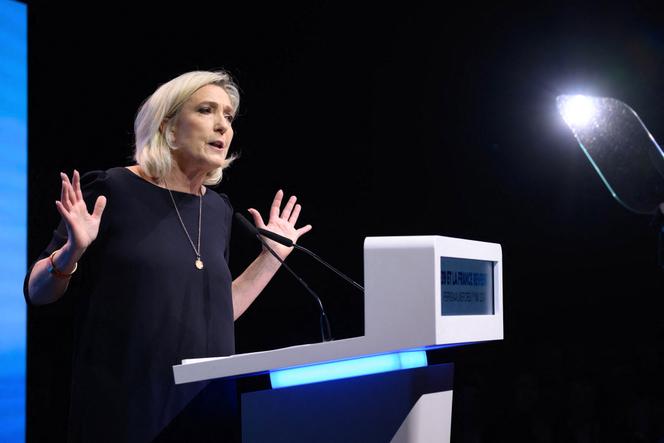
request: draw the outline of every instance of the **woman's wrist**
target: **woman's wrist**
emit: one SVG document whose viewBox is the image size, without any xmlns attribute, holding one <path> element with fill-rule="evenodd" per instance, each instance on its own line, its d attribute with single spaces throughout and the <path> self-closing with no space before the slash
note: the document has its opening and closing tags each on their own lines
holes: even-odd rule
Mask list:
<svg viewBox="0 0 664 443">
<path fill-rule="evenodd" d="M 84 248 L 77 248 L 68 242 L 50 256 L 50 264 L 56 271 L 51 273 L 57 276 L 59 274 L 71 275 L 76 270 L 78 261 L 79 261 L 86 249 Z"/>
<path fill-rule="evenodd" d="M 74 263 L 74 268 L 70 271 L 64 271 L 61 269 L 59 269 L 55 263 L 55 256 L 58 251 L 54 251 L 48 258 L 49 261 L 48 266 L 48 272 L 54 277 L 60 279 L 67 279 L 71 277 L 76 271 L 78 266 L 77 262 Z"/>
<path fill-rule="evenodd" d="M 263 262 L 272 266 L 277 269 L 281 266 L 281 262 L 277 258 L 272 255 L 273 254 L 264 247 L 260 252 L 259 257 Z M 274 252 L 280 257 L 283 262 L 286 257 L 282 257 L 277 251 Z"/>
</svg>

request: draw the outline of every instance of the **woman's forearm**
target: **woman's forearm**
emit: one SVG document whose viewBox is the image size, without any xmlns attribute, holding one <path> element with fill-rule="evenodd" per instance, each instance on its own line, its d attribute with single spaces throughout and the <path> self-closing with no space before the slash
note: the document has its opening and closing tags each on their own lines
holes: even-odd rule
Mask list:
<svg viewBox="0 0 664 443">
<path fill-rule="evenodd" d="M 232 288 L 233 311 L 235 320 L 240 317 L 253 302 L 277 272 L 281 264 L 267 251 L 262 251 L 259 255 L 247 268 L 242 274 L 233 281 Z"/>
<path fill-rule="evenodd" d="M 70 278 L 55 275 L 49 271 L 51 265 L 49 256 L 36 262 L 31 271 L 28 283 L 28 298 L 33 305 L 42 305 L 51 303 L 57 301 L 65 292 L 69 284 Z M 56 269 L 63 274 L 71 274 L 74 270 L 78 261 L 85 250 L 76 251 L 67 244 L 56 251 L 53 260 Z"/>
</svg>

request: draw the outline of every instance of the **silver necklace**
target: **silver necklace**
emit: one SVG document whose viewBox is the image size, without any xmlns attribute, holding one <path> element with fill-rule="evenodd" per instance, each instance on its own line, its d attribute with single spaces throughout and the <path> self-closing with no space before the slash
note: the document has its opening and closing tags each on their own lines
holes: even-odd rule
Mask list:
<svg viewBox="0 0 664 443">
<path fill-rule="evenodd" d="M 172 193 L 165 180 L 164 181 L 165 184 L 170 196 L 177 214 L 178 218 L 185 233 L 196 255 L 195 266 L 197 269 L 202 270 L 204 267 L 203 261 L 201 259 L 200 249 L 201 231 L 202 207 L 202 192 L 199 196 L 199 210 L 198 227 L 198 231 L 197 246 L 195 246 L 186 228 L 178 209 L 174 198 Z"/>
</svg>

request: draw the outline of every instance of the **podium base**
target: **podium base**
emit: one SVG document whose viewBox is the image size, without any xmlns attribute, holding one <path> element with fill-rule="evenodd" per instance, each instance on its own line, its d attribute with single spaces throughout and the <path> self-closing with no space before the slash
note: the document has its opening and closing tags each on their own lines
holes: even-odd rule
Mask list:
<svg viewBox="0 0 664 443">
<path fill-rule="evenodd" d="M 334 443 L 341 442 L 390 443 L 449 442 L 451 426 L 453 371 L 452 363 L 413 369 L 285 388 L 250 392 L 241 394 L 242 443 L 286 442 L 291 443 L 303 442 Z"/>
</svg>

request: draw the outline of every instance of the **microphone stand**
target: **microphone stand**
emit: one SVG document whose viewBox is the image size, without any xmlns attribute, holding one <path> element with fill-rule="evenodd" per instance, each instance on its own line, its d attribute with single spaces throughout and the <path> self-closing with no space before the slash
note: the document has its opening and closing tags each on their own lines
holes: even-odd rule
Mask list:
<svg viewBox="0 0 664 443">
<path fill-rule="evenodd" d="M 267 243 L 261 236 L 256 227 L 252 224 L 240 213 L 236 213 L 236 217 L 250 232 L 254 233 L 265 249 L 273 255 L 289 273 L 295 277 L 298 282 L 314 297 L 318 304 L 320 312 L 320 322 L 321 336 L 323 342 L 332 341 L 331 328 L 320 297 L 308 286 L 304 280 L 297 275 L 284 261 Z"/>
<path fill-rule="evenodd" d="M 332 338 L 330 325 L 321 300 L 319 296 L 306 284 L 303 279 L 298 276 L 260 236 L 258 233 L 256 235 L 263 245 L 282 265 L 286 269 L 294 276 L 315 299 L 319 305 L 320 315 L 320 319 L 321 337 L 323 342 L 331 341 Z"/>
<path fill-rule="evenodd" d="M 267 230 L 260 228 L 256 228 L 260 234 L 281 244 L 289 247 L 293 247 L 306 253 L 321 263 L 356 288 L 364 293 L 364 288 L 314 253 L 306 248 L 295 243 L 288 238 Z"/>
</svg>

